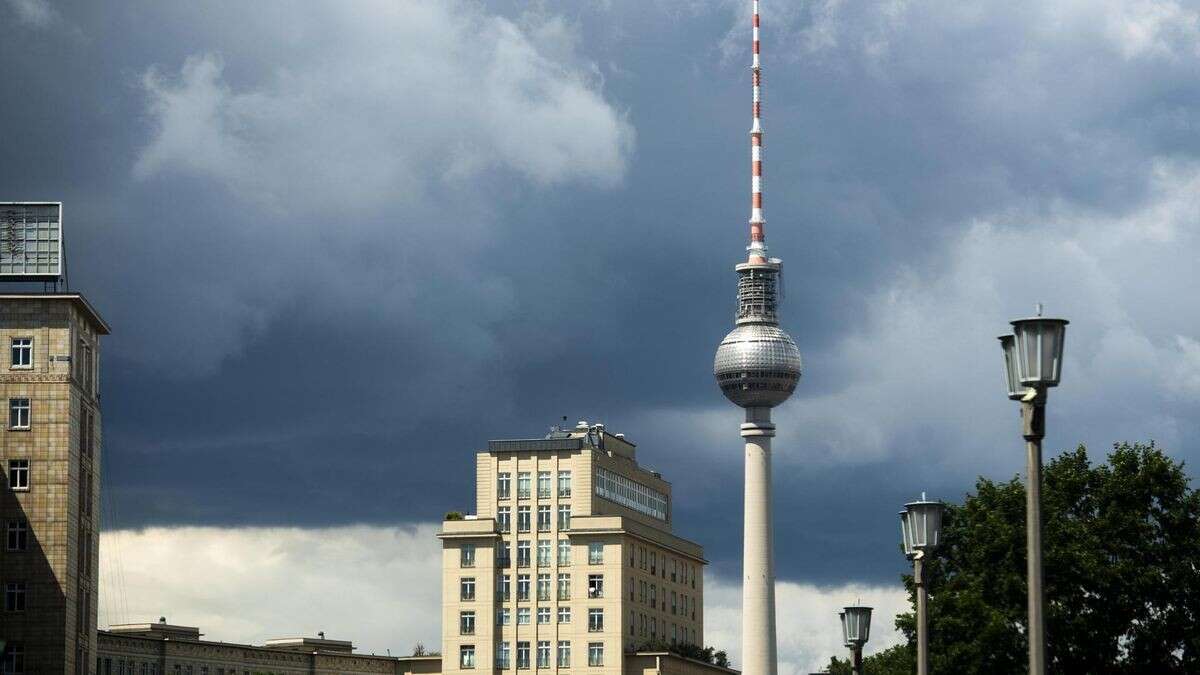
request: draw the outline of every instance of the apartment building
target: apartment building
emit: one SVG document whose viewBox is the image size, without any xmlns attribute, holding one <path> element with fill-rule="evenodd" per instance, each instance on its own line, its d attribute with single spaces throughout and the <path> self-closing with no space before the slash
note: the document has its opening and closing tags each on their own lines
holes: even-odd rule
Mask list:
<svg viewBox="0 0 1200 675">
<path fill-rule="evenodd" d="M 703 644 L 703 548 L 672 533 L 671 485 L 661 475 L 638 465 L 635 444 L 599 425 L 582 422 L 570 430 L 556 428 L 543 438 L 492 441 L 476 457 L 476 513 L 447 519 L 439 536 L 443 543 L 443 672 L 449 675 L 535 671 L 539 673 L 605 675 L 632 673 L 656 653 L 646 648 L 665 644 Z M 693 661 L 690 667 L 712 667 Z"/>
<path fill-rule="evenodd" d="M 0 350 L 0 404 L 7 407 L 6 425 L 0 436 L 0 464 L 4 477 L 0 489 L 0 526 L 3 530 L 3 544 L 0 548 L 0 643 L 4 644 L 0 660 L 1 673 L 88 673 L 95 655 L 101 438 L 98 372 L 100 337 L 109 334 L 109 327 L 81 295 L 70 293 L 0 294 Z"/>
</svg>

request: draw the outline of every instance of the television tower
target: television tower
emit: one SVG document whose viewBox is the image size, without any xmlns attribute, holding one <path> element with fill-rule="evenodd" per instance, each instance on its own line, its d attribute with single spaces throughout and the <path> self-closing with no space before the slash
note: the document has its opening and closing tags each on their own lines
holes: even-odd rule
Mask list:
<svg viewBox="0 0 1200 675">
<path fill-rule="evenodd" d="M 752 166 L 750 233 L 747 262 L 734 266 L 738 277 L 736 327 L 719 343 L 714 362 L 714 375 L 725 397 L 745 410 L 745 421 L 741 426 L 741 435 L 745 440 L 742 659 L 741 670 L 744 675 L 777 675 L 773 550 L 771 464 L 771 439 L 776 435 L 770 409 L 786 401 L 797 386 L 801 371 L 800 353 L 793 339 L 778 326 L 778 283 L 783 263 L 777 258 L 768 258 L 765 244 L 762 193 L 763 128 L 761 122 L 760 1 L 752 0 L 753 55 L 752 59 L 753 119 L 750 133 Z"/>
</svg>

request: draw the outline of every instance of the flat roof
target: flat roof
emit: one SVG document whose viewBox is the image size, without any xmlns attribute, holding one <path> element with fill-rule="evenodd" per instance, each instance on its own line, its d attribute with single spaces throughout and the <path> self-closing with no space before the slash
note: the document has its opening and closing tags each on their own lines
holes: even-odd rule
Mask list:
<svg viewBox="0 0 1200 675">
<path fill-rule="evenodd" d="M 92 322 L 100 334 L 105 335 L 111 334 L 111 328 L 81 293 L 63 293 L 49 292 L 47 293 L 0 293 L 0 300 L 67 300 L 73 302 L 79 310 L 85 314 Z"/>
</svg>

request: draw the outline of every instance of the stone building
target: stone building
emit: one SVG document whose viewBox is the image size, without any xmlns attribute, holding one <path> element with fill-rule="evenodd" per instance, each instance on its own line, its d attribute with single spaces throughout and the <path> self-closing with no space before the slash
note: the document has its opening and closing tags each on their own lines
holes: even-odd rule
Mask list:
<svg viewBox="0 0 1200 675">
<path fill-rule="evenodd" d="M 81 295 L 73 293 L 37 294 L 0 294 L 0 349 L 5 349 L 7 364 L 0 361 L 0 403 L 6 407 L 6 424 L 0 438 L 0 463 L 3 473 L 0 495 L 0 522 L 4 540 L 0 550 L 0 641 L 4 642 L 0 673 L 88 673 L 95 656 L 101 439 L 98 372 L 100 336 L 109 334 L 109 327 Z"/>
<path fill-rule="evenodd" d="M 247 645 L 203 640 L 199 628 L 168 624 L 164 618 L 156 623 L 114 625 L 98 633 L 97 675 L 354 675 L 362 674 L 427 675 L 440 673 L 440 656 L 417 656 L 399 657 L 355 654 L 351 641 L 327 639 L 323 636 L 271 639 L 262 645 Z"/>
<path fill-rule="evenodd" d="M 642 648 L 652 644 L 703 644 L 703 551 L 699 545 L 672 534 L 671 485 L 658 474 L 638 465 L 633 442 L 583 421 L 574 430 L 554 430 L 545 438 L 491 441 L 476 457 L 476 514 L 446 520 L 439 536 L 443 540 L 442 634 L 443 672 L 447 675 L 535 670 L 539 673 L 609 675 L 638 672 L 651 655 L 693 667 L 714 667 Z"/>
</svg>

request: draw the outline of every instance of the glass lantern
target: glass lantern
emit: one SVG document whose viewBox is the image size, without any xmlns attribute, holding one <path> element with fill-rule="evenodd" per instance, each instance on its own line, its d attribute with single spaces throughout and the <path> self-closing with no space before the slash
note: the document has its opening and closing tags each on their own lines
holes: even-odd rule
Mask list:
<svg viewBox="0 0 1200 675">
<path fill-rule="evenodd" d="M 1013 400 L 1020 400 L 1030 391 L 1021 382 L 1017 366 L 1018 357 L 1016 351 L 1016 339 L 1014 334 L 1006 334 L 998 337 L 1004 353 L 1006 382 L 1007 383 L 1008 397 Z"/>
<path fill-rule="evenodd" d="M 899 512 L 902 540 L 905 557 L 911 559 L 916 554 L 916 550 L 912 545 L 910 534 L 910 529 L 908 523 L 908 510 L 903 510 Z"/>
<path fill-rule="evenodd" d="M 1015 344 L 1016 368 L 1019 381 L 1022 385 L 1030 387 L 1053 387 L 1058 385 L 1061 372 L 1066 320 L 1038 316 L 1030 318 L 1011 321 L 1014 330 Z"/>
<path fill-rule="evenodd" d="M 941 501 L 926 501 L 923 495 L 921 500 L 912 502 L 906 504 L 906 514 L 901 520 L 906 553 L 910 551 L 931 551 L 939 545 L 941 523 L 944 505 Z"/>
<path fill-rule="evenodd" d="M 859 605 L 845 607 L 843 612 L 839 613 L 842 625 L 843 638 L 846 646 L 860 648 L 868 641 L 870 628 L 871 614 L 873 608 Z"/>
</svg>

